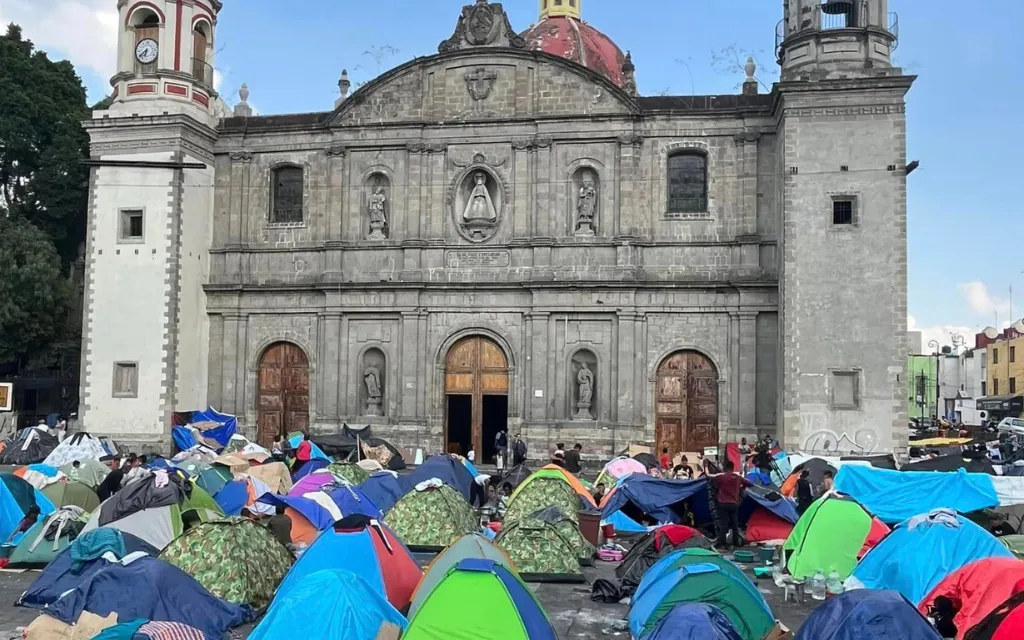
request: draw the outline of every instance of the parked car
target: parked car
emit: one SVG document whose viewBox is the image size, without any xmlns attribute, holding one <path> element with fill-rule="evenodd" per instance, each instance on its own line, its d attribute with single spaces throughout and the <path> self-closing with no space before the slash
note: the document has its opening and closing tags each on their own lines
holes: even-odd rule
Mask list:
<svg viewBox="0 0 1024 640">
<path fill-rule="evenodd" d="M 999 422 L 997 429 L 998 432 L 1003 433 L 1024 434 L 1024 419 L 1008 417 Z"/>
</svg>

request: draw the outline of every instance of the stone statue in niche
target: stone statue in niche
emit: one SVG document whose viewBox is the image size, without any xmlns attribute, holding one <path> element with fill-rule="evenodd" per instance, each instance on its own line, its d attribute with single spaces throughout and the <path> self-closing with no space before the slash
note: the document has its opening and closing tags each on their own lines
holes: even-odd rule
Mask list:
<svg viewBox="0 0 1024 640">
<path fill-rule="evenodd" d="M 483 171 L 478 171 L 472 174 L 473 185 L 466 202 L 462 217 L 462 226 L 472 239 L 483 240 L 490 236 L 493 229 L 496 225 L 498 214 L 488 187 L 489 175 Z"/>
<path fill-rule="evenodd" d="M 381 416 L 382 392 L 380 384 L 380 373 L 377 367 L 371 365 L 364 370 L 363 376 L 367 391 L 367 405 L 365 415 L 370 416 Z"/>
<path fill-rule="evenodd" d="M 590 410 L 592 404 L 592 400 L 595 381 L 594 374 L 588 367 L 587 362 L 581 362 L 579 370 L 576 377 L 578 386 L 579 399 L 577 403 L 577 411 L 573 418 L 575 420 L 593 420 L 594 418 Z"/>
<path fill-rule="evenodd" d="M 385 229 L 387 225 L 386 210 L 387 197 L 383 186 L 377 185 L 373 189 L 368 201 L 368 212 L 370 220 L 370 233 L 367 239 L 374 240 L 383 240 L 387 237 Z"/>
<path fill-rule="evenodd" d="M 595 218 L 597 202 L 597 189 L 593 172 L 587 171 L 582 174 L 582 184 L 579 189 L 576 212 L 576 222 L 574 230 L 575 235 L 595 235 Z"/>
</svg>

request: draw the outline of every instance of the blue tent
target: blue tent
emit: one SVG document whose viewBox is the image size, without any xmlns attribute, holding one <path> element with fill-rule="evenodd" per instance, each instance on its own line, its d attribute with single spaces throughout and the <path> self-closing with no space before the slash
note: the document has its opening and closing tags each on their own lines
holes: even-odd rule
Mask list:
<svg viewBox="0 0 1024 640">
<path fill-rule="evenodd" d="M 85 609 L 102 617 L 116 611 L 119 620 L 144 619 L 158 621 L 180 622 L 198 629 L 211 638 L 220 638 L 231 628 L 242 624 L 253 617 L 251 608 L 226 602 L 212 595 L 188 574 L 164 561 L 148 556 L 143 556 L 127 564 L 111 563 L 101 559 L 90 561 L 89 565 L 101 565 L 98 569 L 88 570 L 83 576 L 79 576 L 71 590 L 46 607 L 46 614 L 72 625 Z"/>
<path fill-rule="evenodd" d="M 645 636 L 643 640 L 743 640 L 726 615 L 718 608 L 712 605 L 696 603 L 685 603 L 676 606 Z"/>
<path fill-rule="evenodd" d="M 306 575 L 288 591 L 288 596 L 275 598 L 264 618 L 249 636 L 250 640 L 276 640 L 280 638 L 343 638 L 347 640 L 375 640 L 383 623 L 390 623 L 404 630 L 407 625 L 405 618 L 383 597 L 363 580 L 351 572 L 339 569 L 325 569 Z"/>
<path fill-rule="evenodd" d="M 961 470 L 954 472 L 902 472 L 857 465 L 844 465 L 835 479 L 835 490 L 852 497 L 885 523 L 896 523 L 939 508 L 950 508 L 962 514 L 1000 505 L 1000 501 L 991 475 L 971 473 Z"/>
<path fill-rule="evenodd" d="M 930 515 L 916 517 L 900 524 L 865 556 L 855 568 L 847 583 L 852 586 L 861 586 L 871 589 L 891 589 L 899 592 L 913 603 L 918 603 L 949 574 L 972 562 L 990 557 L 1013 557 L 1012 553 L 996 538 L 983 528 L 961 516 L 956 516 L 954 526 Z"/>
<path fill-rule="evenodd" d="M 226 516 L 238 516 L 241 512 L 248 502 L 248 483 L 241 480 L 235 480 L 225 484 L 213 497 Z"/>
<path fill-rule="evenodd" d="M 617 511 L 601 521 L 602 526 L 608 524 L 612 525 L 617 534 L 639 534 L 646 533 L 648 529 L 620 511 Z"/>
<path fill-rule="evenodd" d="M 941 636 L 910 602 L 899 593 L 891 590 L 868 590 L 860 589 L 846 592 L 825 602 L 815 609 L 796 635 L 796 640 L 941 640 Z"/>
<path fill-rule="evenodd" d="M 608 498 L 602 510 L 602 517 L 607 518 L 620 509 L 635 521 L 645 514 L 654 518 L 663 523 L 679 523 L 684 506 L 690 510 L 698 523 L 711 521 L 711 513 L 709 505 L 708 480 L 704 478 L 696 480 L 674 480 L 660 479 L 641 474 L 632 474 L 623 481 Z"/>
<path fill-rule="evenodd" d="M 792 524 L 796 523 L 799 518 L 794 501 L 773 492 L 763 494 L 755 489 L 747 489 L 741 502 L 738 514 L 741 526 L 745 525 L 756 509 L 760 507 L 765 509 L 781 519 Z"/>
<path fill-rule="evenodd" d="M 405 492 L 398 480 L 392 473 L 381 471 L 373 474 L 358 486 L 368 498 L 385 513 L 400 499 L 404 496 Z"/>
<path fill-rule="evenodd" d="M 301 464 L 293 474 L 293 481 L 298 481 L 316 471 L 326 468 L 330 464 L 329 460 L 321 458 L 312 458 L 308 462 Z"/>
<path fill-rule="evenodd" d="M 333 525 L 335 521 L 334 517 L 329 512 L 316 502 L 310 499 L 299 496 L 278 495 L 266 493 L 257 500 L 265 504 L 276 505 L 284 505 L 295 510 L 305 517 L 316 529 L 321 531 Z"/>
<path fill-rule="evenodd" d="M 473 487 L 475 480 L 472 474 L 461 461 L 446 455 L 430 457 L 410 474 L 399 478 L 399 483 L 403 490 L 403 495 L 413 491 L 416 485 L 432 478 L 436 478 L 460 492 L 466 500 L 472 504 L 473 500 Z"/>
<path fill-rule="evenodd" d="M 22 479 L 11 474 L 2 474 L 6 477 L 0 482 L 0 542 L 5 541 L 17 527 L 29 509 L 34 504 L 40 508 L 40 521 L 56 510 L 54 505 L 44 494 Z M 19 534 L 12 542 L 17 543 L 23 534 Z"/>
<path fill-rule="evenodd" d="M 384 514 L 359 487 L 350 485 L 348 486 L 339 486 L 332 488 L 327 492 L 333 502 L 337 505 L 343 516 L 347 516 L 359 514 L 373 518 L 382 519 Z"/>
</svg>

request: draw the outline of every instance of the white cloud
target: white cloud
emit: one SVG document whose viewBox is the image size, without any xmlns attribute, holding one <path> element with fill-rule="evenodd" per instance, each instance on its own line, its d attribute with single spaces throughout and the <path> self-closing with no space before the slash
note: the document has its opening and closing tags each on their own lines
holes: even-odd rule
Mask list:
<svg viewBox="0 0 1024 640">
<path fill-rule="evenodd" d="M 979 281 L 958 284 L 958 289 L 970 308 L 972 314 L 986 318 L 994 318 L 996 313 L 1003 318 L 1008 317 L 1010 312 L 1010 303 L 1008 299 L 998 298 L 988 292 L 986 285 Z"/>
<path fill-rule="evenodd" d="M 108 78 L 116 72 L 117 60 L 117 28 L 119 19 L 115 1 L 110 0 L 3 0 L 0 10 L 0 24 L 15 23 L 21 26 L 24 37 L 33 41 L 37 48 L 46 51 L 52 59 L 68 59 L 77 66 L 88 68 L 102 78 Z"/>
<path fill-rule="evenodd" d="M 922 335 L 920 350 L 926 353 L 931 353 L 934 349 L 927 347 L 932 340 L 936 342 L 941 346 L 952 346 L 952 335 L 962 336 L 965 340 L 964 345 L 969 348 L 973 348 L 975 335 L 978 330 L 965 326 L 951 325 L 942 325 L 926 327 L 918 326 L 914 316 L 908 314 L 907 321 L 908 331 L 920 331 Z M 911 351 L 918 351 L 918 345 L 910 345 Z"/>
</svg>

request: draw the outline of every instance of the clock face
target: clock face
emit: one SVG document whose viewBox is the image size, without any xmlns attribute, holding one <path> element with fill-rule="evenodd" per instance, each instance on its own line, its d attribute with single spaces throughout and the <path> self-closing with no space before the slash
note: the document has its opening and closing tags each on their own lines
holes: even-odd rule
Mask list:
<svg viewBox="0 0 1024 640">
<path fill-rule="evenodd" d="M 138 61 L 144 64 L 148 64 L 153 62 L 157 59 L 158 51 L 158 44 L 154 39 L 147 38 L 140 41 L 137 45 L 135 52 L 136 57 Z"/>
</svg>

